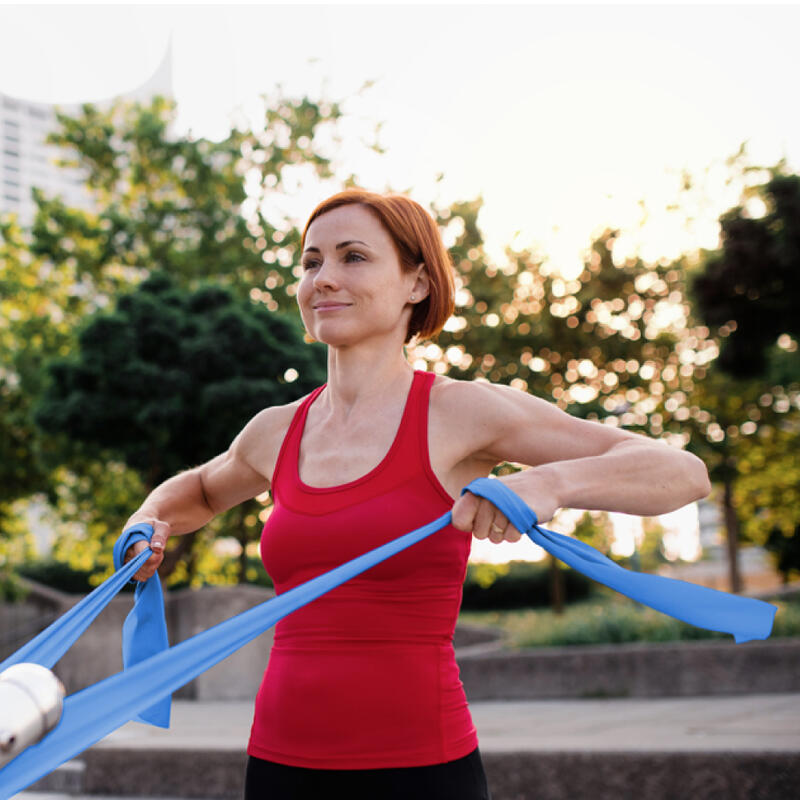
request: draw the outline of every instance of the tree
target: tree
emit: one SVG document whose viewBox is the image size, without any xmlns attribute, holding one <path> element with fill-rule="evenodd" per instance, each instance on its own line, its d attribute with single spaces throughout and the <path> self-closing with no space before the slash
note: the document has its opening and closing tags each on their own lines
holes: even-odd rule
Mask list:
<svg viewBox="0 0 800 800">
<path fill-rule="evenodd" d="M 761 377 L 766 371 L 765 351 L 782 335 L 800 336 L 800 316 L 797 312 L 800 284 L 800 176 L 783 173 L 784 161 L 769 170 L 771 177 L 765 184 L 752 187 L 745 191 L 741 204 L 728 211 L 721 219 L 721 248 L 708 257 L 703 273 L 698 276 L 694 284 L 699 313 L 709 325 L 717 327 L 727 326 L 730 330 L 720 354 L 719 363 L 723 370 L 737 377 Z M 756 199 L 756 210 L 767 209 L 763 216 L 754 217 L 747 202 Z"/>
<path fill-rule="evenodd" d="M 530 250 L 506 250 L 507 264 L 502 267 L 489 263 L 477 223 L 481 201 L 456 205 L 440 219 L 445 231 L 458 220 L 459 233 L 451 250 L 458 275 L 457 313 L 437 340 L 437 347 L 419 345 L 418 354 L 436 362 L 434 367 L 460 378 L 500 381 L 547 398 L 574 415 L 649 431 L 659 436 L 663 431 L 663 417 L 655 412 L 660 399 L 688 389 L 692 365 L 710 360 L 716 352 L 706 344 L 702 332 L 687 328 L 689 309 L 684 293 L 685 273 L 692 268 L 687 262 L 647 264 L 640 258 L 618 258 L 613 251 L 621 231 L 606 229 L 591 243 L 581 275 L 568 280 Z"/>
<path fill-rule="evenodd" d="M 621 231 L 606 229 L 591 243 L 581 275 L 568 279 L 530 250 L 506 250 L 506 265 L 493 265 L 484 250 L 478 219 L 482 203 L 480 198 L 436 212 L 457 271 L 457 308 L 435 345 L 418 343 L 413 355 L 434 362 L 434 369 L 462 379 L 499 381 L 548 399 L 574 415 L 648 432 L 656 436 L 669 436 L 659 406 L 668 398 L 683 398 L 691 388 L 691 370 L 717 353 L 709 349 L 701 332 L 686 327 L 689 313 L 684 288 L 688 262 L 647 264 L 640 258 L 620 258 L 614 251 Z M 556 608 L 564 591 L 559 570 L 553 570 L 553 600 Z M 507 463 L 494 470 L 499 475 L 519 468 Z"/>
<path fill-rule="evenodd" d="M 620 257 L 615 251 L 621 232 L 608 228 L 592 242 L 581 274 L 570 280 L 530 251 L 506 250 L 507 264 L 500 266 L 488 262 L 478 224 L 481 198 L 439 211 L 439 225 L 455 241 L 451 250 L 458 274 L 458 311 L 434 346 L 418 345 L 416 356 L 434 362 L 434 368 L 467 379 L 489 378 L 550 399 L 573 415 L 620 425 L 686 446 L 706 461 L 713 481 L 720 485 L 727 528 L 732 590 L 740 590 L 736 544 L 742 536 L 738 517 L 733 512 L 737 460 L 760 425 L 770 421 L 785 403 L 795 403 L 798 360 L 790 358 L 797 345 L 788 333 L 781 334 L 782 349 L 773 347 L 766 392 L 763 380 L 755 383 L 723 373 L 718 364 L 719 350 L 738 331 L 735 319 L 715 327 L 696 312 L 692 287 L 710 264 L 720 263 L 719 251 L 703 251 L 649 264 L 639 257 Z M 780 233 L 781 244 L 775 248 L 785 260 L 792 251 L 796 223 L 777 224 L 774 214 L 767 223 Z M 769 184 L 782 198 L 774 203 L 776 213 L 792 213 L 795 205 L 787 182 Z M 743 152 L 728 161 L 732 178 L 743 184 L 756 168 L 742 167 Z M 745 185 L 743 208 L 757 208 L 763 186 Z M 795 299 L 781 307 L 783 315 L 790 315 Z M 514 469 L 514 465 L 503 465 L 497 472 Z"/>
<path fill-rule="evenodd" d="M 294 303 L 287 295 L 284 268 L 289 267 L 298 234 L 291 223 L 271 209 L 278 219 L 266 219 L 262 202 L 285 190 L 284 180 L 301 165 L 319 179 L 332 175 L 332 159 L 321 153 L 320 136 L 342 116 L 337 104 L 274 97 L 265 109 L 264 130 L 234 130 L 220 142 L 173 137 L 169 129 L 175 115 L 175 102 L 156 96 L 149 105 L 118 102 L 106 111 L 86 103 L 79 117 L 58 114 L 60 128 L 47 139 L 74 155 L 60 163 L 83 169 L 97 209 L 96 214 L 66 207 L 60 200 L 36 191 L 38 210 L 32 229 L 32 250 L 55 263 L 67 262 L 73 267 L 76 282 L 90 284 L 92 291 L 111 294 L 157 268 L 170 274 L 185 287 L 209 278 L 243 296 L 260 291 L 259 298 L 269 304 L 263 293 L 265 264 L 278 262 L 278 272 L 273 268 L 266 280 L 277 309 Z"/>
<path fill-rule="evenodd" d="M 785 414 L 786 418 L 777 425 L 762 426 L 750 446 L 740 459 L 736 495 L 737 505 L 744 520 L 744 527 L 749 538 L 762 544 L 772 555 L 777 568 L 787 584 L 793 574 L 800 572 L 800 464 L 797 457 L 798 435 L 800 431 L 800 414 L 795 410 Z"/>
<path fill-rule="evenodd" d="M 49 353 L 60 352 L 69 336 L 65 319 L 71 312 L 73 299 L 60 271 L 49 267 L 41 260 L 30 255 L 21 230 L 13 217 L 0 220 L 0 382 L 0 572 L 3 561 L 12 565 L 31 551 L 32 541 L 24 517 L 24 497 L 52 493 L 53 487 L 47 462 L 48 443 L 31 420 L 32 400 L 41 387 L 43 361 Z"/>
<path fill-rule="evenodd" d="M 687 395 L 685 404 L 674 409 L 668 426 L 675 430 L 680 429 L 688 438 L 688 449 L 702 459 L 707 466 L 711 482 L 721 488 L 720 503 L 722 508 L 728 558 L 730 592 L 741 592 L 742 582 L 738 561 L 739 542 L 744 538 L 740 517 L 735 504 L 735 488 L 739 474 L 741 454 L 749 447 L 749 438 L 756 430 L 764 415 L 771 412 L 758 404 L 763 387 L 754 381 L 734 378 L 725 373 L 714 363 L 710 368 L 694 376 L 693 388 Z"/>
<path fill-rule="evenodd" d="M 108 453 L 140 474 L 145 493 L 171 475 L 202 462 L 225 450 L 245 423 L 264 407 L 290 402 L 324 381 L 325 350 L 304 344 L 302 326 L 296 318 L 267 311 L 261 304 L 235 300 L 230 292 L 211 285 L 192 291 L 178 289 L 170 276 L 159 272 L 117 301 L 115 312 L 93 314 L 79 334 L 77 351 L 69 357 L 49 363 L 50 381 L 36 409 L 36 422 L 51 434 L 64 434 L 86 454 L 102 460 Z M 193 540 L 184 536 L 165 564 L 164 574 L 168 576 Z"/>
<path fill-rule="evenodd" d="M 323 180 L 332 177 L 334 161 L 324 151 L 335 152 L 340 111 L 338 104 L 277 96 L 265 99 L 264 123 L 254 129 L 235 129 L 221 143 L 175 137 L 170 132 L 175 104 L 157 97 L 149 105 L 118 103 L 106 110 L 87 104 L 75 118 L 59 114 L 60 128 L 49 139 L 72 154 L 63 164 L 82 167 L 95 205 L 93 212 L 70 208 L 41 191 L 33 191 L 38 210 L 31 229 L 23 231 L 11 217 L 0 221 L 0 339 L 3 353 L 0 378 L 0 508 L 12 516 L 0 530 L 16 537 L 20 521 L 10 505 L 16 500 L 44 490 L 62 515 L 60 529 L 102 529 L 103 502 L 110 503 L 108 519 L 115 519 L 121 499 L 110 486 L 83 493 L 84 478 L 100 481 L 109 474 L 73 442 L 66 450 L 58 437 L 47 434 L 33 423 L 31 408 L 42 389 L 43 361 L 73 352 L 82 320 L 161 269 L 179 285 L 191 290 L 207 279 L 228 288 L 236 297 L 262 303 L 268 310 L 294 312 L 292 256 L 300 235 L 292 221 L 267 201 L 283 192 L 285 179 L 297 186 L 299 173 Z M 97 505 L 89 520 L 85 503 L 92 494 Z M 128 475 L 114 485 L 133 487 L 135 476 Z M 90 547 L 82 538 L 71 552 Z"/>
<path fill-rule="evenodd" d="M 744 490 L 738 485 L 767 441 L 774 441 L 771 433 L 776 426 L 797 445 L 800 441 L 796 427 L 787 428 L 782 416 L 797 402 L 800 395 L 800 361 L 793 336 L 799 331 L 796 309 L 800 300 L 800 283 L 797 266 L 800 261 L 800 176 L 785 175 L 783 162 L 768 170 L 769 181 L 745 187 L 739 204 L 721 216 L 720 249 L 704 254 L 701 270 L 692 283 L 698 313 L 711 329 L 709 337 L 718 347 L 721 354 L 707 374 L 702 372 L 690 398 L 691 448 L 707 462 L 712 480 L 722 484 L 722 500 L 729 557 L 731 591 L 740 591 L 742 584 L 737 561 L 737 544 L 746 532 L 753 540 L 790 554 L 797 548 L 791 541 L 795 529 L 779 526 L 765 530 L 761 521 L 772 514 L 762 505 L 767 497 L 779 503 L 779 497 L 755 486 L 751 475 Z M 767 211 L 762 217 L 753 218 L 751 209 Z M 782 562 L 786 572 L 791 568 L 791 558 Z M 767 437 L 760 440 L 752 436 L 758 432 Z M 739 507 L 742 497 L 751 498 Z"/>
</svg>

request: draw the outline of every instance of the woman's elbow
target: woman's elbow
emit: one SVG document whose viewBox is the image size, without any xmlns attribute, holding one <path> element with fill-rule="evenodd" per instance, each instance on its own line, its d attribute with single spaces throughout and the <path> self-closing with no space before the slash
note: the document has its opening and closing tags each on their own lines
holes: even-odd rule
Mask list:
<svg viewBox="0 0 800 800">
<path fill-rule="evenodd" d="M 687 502 L 693 502 L 707 497 L 710 493 L 712 488 L 707 468 L 705 464 L 700 458 L 689 452 L 683 451 L 683 454 L 686 460 L 686 474 L 689 485 L 687 491 L 692 495 Z"/>
</svg>

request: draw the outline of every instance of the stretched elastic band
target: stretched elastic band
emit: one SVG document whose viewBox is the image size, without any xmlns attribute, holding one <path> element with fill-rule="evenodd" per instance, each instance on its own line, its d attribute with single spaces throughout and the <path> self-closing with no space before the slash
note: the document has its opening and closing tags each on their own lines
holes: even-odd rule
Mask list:
<svg viewBox="0 0 800 800">
<path fill-rule="evenodd" d="M 154 699 L 163 698 L 221 660 L 291 613 L 355 576 L 452 523 L 450 511 L 438 519 L 211 628 L 167 650 L 158 653 L 113 676 L 66 698 L 60 724 L 39 743 L 27 749 L 0 771 L 0 800 L 6 800 L 152 705 Z M 744 598 L 668 578 L 629 572 L 587 545 L 538 526 L 536 516 L 516 494 L 498 480 L 482 478 L 470 483 L 464 490 L 491 500 L 521 532 L 525 532 L 533 541 L 585 574 L 639 601 L 698 626 L 732 633 L 737 642 L 768 637 L 777 607 L 760 601 Z M 144 592 L 137 597 L 136 605 L 150 602 Z"/>
<path fill-rule="evenodd" d="M 355 576 L 450 524 L 451 516 L 449 512 L 437 520 L 392 541 L 219 624 L 65 699 L 60 723 L 38 743 L 26 749 L 0 771 L 0 800 L 6 800 L 58 766 L 83 751 L 151 705 L 154 699 L 165 697 L 189 681 L 243 646 L 287 615 Z"/>
<path fill-rule="evenodd" d="M 657 610 L 698 627 L 732 634 L 737 643 L 766 638 L 770 635 L 777 607 L 759 600 L 726 593 L 676 579 L 626 570 L 590 546 L 578 540 L 540 527 L 532 509 L 500 480 L 482 478 L 474 481 L 462 490 L 484 497 L 497 506 L 520 532 L 528 535 L 536 544 L 585 575 L 629 597 Z"/>
<path fill-rule="evenodd" d="M 13 665 L 21 662 L 34 663 L 50 668 L 54 666 L 111 600 L 130 579 L 151 554 L 149 550 L 138 556 L 114 574 L 21 648 L 0 664 L 0 672 Z"/>
</svg>

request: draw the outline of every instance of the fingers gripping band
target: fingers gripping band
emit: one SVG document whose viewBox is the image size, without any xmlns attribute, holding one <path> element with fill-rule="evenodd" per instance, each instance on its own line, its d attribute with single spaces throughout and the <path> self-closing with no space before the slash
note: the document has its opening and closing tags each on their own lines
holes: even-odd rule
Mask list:
<svg viewBox="0 0 800 800">
<path fill-rule="evenodd" d="M 61 658 L 111 600 L 138 570 L 150 554 L 150 551 L 145 551 L 116 572 L 109 578 L 38 635 L 0 664 L 0 672 L 20 662 L 36 663 L 50 668 Z"/>
<path fill-rule="evenodd" d="M 150 657 L 167 649 L 169 645 L 164 608 L 163 595 L 159 577 L 156 572 L 149 580 L 136 582 L 133 608 L 126 618 L 122 631 L 122 646 L 123 668 L 127 669 Z M 125 530 L 115 543 L 113 554 L 115 567 L 119 570 L 122 566 L 125 554 L 132 545 L 139 541 L 151 541 L 154 531 L 152 524 L 140 523 Z M 171 704 L 171 692 L 151 706 L 140 711 L 131 719 L 165 728 L 169 727 Z M 145 552 L 149 558 L 153 551 L 148 548 Z"/>
<path fill-rule="evenodd" d="M 570 566 L 591 578 L 631 598 L 662 612 L 696 626 L 732 634 L 738 644 L 753 639 L 766 639 L 770 634 L 777 607 L 765 602 L 723 592 L 683 581 L 645 573 L 629 571 L 590 546 L 578 540 L 540 527 L 535 514 L 519 496 L 497 479 L 479 478 L 462 490 L 462 495 L 466 490 L 487 499 L 498 507 L 521 533 L 527 534 L 532 541 Z"/>
<path fill-rule="evenodd" d="M 115 568 L 118 572 L 123 567 L 124 557 L 128 549 L 134 544 L 139 541 L 146 541 L 149 543 L 152 538 L 154 530 L 152 526 L 148 523 L 140 523 L 124 530 L 115 543 L 113 550 L 113 560 Z"/>
<path fill-rule="evenodd" d="M 137 587 L 134 609 L 129 642 L 129 664 L 125 670 L 66 698 L 60 724 L 36 745 L 29 747 L 0 771 L 0 800 L 5 800 L 128 721 L 152 707 L 154 699 L 164 698 L 168 708 L 171 693 L 247 643 L 284 617 L 373 566 L 451 524 L 450 511 L 438 519 L 273 598 L 166 650 L 163 600 L 157 575 Z M 480 478 L 470 483 L 462 492 L 469 491 L 494 503 L 515 527 L 547 551 L 592 578 L 652 607 L 695 625 L 733 634 L 737 642 L 768 637 L 777 608 L 770 604 L 662 577 L 627 571 L 586 544 L 538 526 L 535 513 L 515 493 L 497 479 Z M 89 599 L 114 580 L 121 586 L 138 570 L 151 551 L 145 550 L 85 599 Z M 144 639 L 157 637 L 162 630 L 165 637 L 154 645 Z M 151 585 L 158 586 L 158 597 L 142 588 Z M 120 546 L 119 563 L 131 541 Z M 139 657 L 147 645 L 153 654 Z"/>
</svg>

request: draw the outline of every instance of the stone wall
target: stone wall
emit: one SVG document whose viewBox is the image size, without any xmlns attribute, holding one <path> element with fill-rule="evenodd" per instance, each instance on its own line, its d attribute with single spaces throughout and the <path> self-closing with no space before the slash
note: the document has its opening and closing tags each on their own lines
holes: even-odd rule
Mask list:
<svg viewBox="0 0 800 800">
<path fill-rule="evenodd" d="M 133 604 L 131 594 L 121 594 L 114 598 L 56 665 L 54 671 L 71 694 L 122 670 L 122 625 Z M 274 591 L 248 585 L 224 587 L 208 587 L 197 590 L 188 589 L 165 593 L 165 609 L 170 645 L 174 644 L 273 597 Z M 203 700 L 226 699 L 251 699 L 255 696 L 267 663 L 272 643 L 272 630 L 269 630 L 176 692 L 175 697 Z M 34 617 L 49 621 L 65 612 L 81 599 L 26 581 L 29 592 L 26 602 L 6 607 L 0 614 L 0 624 L 24 624 L 28 633 L 25 640 L 31 639 L 37 630 L 30 624 Z M 26 642 L 14 641 L 0 655 L 0 661 Z"/>
<path fill-rule="evenodd" d="M 456 655 L 469 701 L 596 697 L 670 697 L 800 691 L 800 637 L 739 644 L 724 641 L 610 645 L 550 648 L 513 652 L 504 649 L 502 640 L 493 641 L 490 630 L 458 626 L 455 639 Z M 131 594 L 123 594 L 114 598 L 54 669 L 71 694 L 121 670 L 121 634 L 123 622 L 133 604 Z M 174 644 L 273 597 L 273 591 L 247 585 L 166 592 L 165 599 L 170 644 Z M 273 641 L 269 630 L 176 692 L 175 697 L 202 700 L 250 700 L 256 695 Z M 33 589 L 26 603 L 28 610 L 17 606 L 13 623 L 30 627 L 30 619 L 47 620 L 59 615 L 80 599 L 31 584 Z M 9 631 L 10 610 L 0 610 L 0 631 Z M 0 661 L 24 643 L 20 641 L 0 652 Z"/>
<path fill-rule="evenodd" d="M 510 700 L 599 697 L 671 697 L 760 693 L 800 692 L 800 637 L 738 644 L 722 641 L 601 645 L 549 648 L 512 652 L 503 651 L 459 657 L 460 676 L 469 700 Z"/>
</svg>

